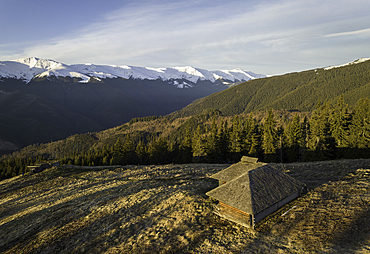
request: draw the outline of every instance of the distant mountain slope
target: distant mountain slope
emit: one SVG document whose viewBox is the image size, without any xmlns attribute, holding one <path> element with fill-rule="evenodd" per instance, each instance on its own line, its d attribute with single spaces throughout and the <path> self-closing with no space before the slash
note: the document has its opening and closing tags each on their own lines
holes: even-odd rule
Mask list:
<svg viewBox="0 0 370 254">
<path fill-rule="evenodd" d="M 66 77 L 75 78 L 82 83 L 90 82 L 92 78 L 98 79 L 117 78 L 148 80 L 155 80 L 160 79 L 164 81 L 179 80 L 183 79 L 195 83 L 202 81 L 209 81 L 213 83 L 220 80 L 230 83 L 245 81 L 266 76 L 261 74 L 256 74 L 252 72 L 239 69 L 227 70 L 210 71 L 189 66 L 183 67 L 161 68 L 139 67 L 129 66 L 125 65 L 121 66 L 105 65 L 83 64 L 68 65 L 51 60 L 29 57 L 11 61 L 0 61 L 0 77 L 21 79 L 28 83 L 34 78 L 51 77 Z M 178 88 L 183 88 L 187 86 L 181 86 Z"/>
<path fill-rule="evenodd" d="M 225 115 L 231 115 L 254 111 L 265 110 L 271 108 L 281 110 L 288 110 L 311 111 L 316 107 L 317 103 L 329 100 L 336 101 L 342 94 L 345 102 L 352 106 L 361 98 L 370 97 L 370 62 L 368 58 L 364 58 L 344 65 L 335 66 L 271 77 L 249 81 L 203 98 L 172 114 L 174 116 L 186 116 L 195 115 L 201 113 L 205 110 L 212 109 L 221 111 Z"/>
<path fill-rule="evenodd" d="M 35 58 L 25 58 L 14 61 L 6 61 L 0 62 L 0 154 L 3 147 L 16 147 L 20 148 L 35 143 L 43 143 L 65 138 L 72 134 L 98 131 L 123 124 L 133 118 L 156 115 L 165 115 L 182 108 L 195 100 L 223 90 L 236 83 L 264 76 L 240 70 L 220 71 L 212 72 L 191 67 L 161 68 L 157 69 L 151 68 L 123 66 L 108 66 L 87 64 L 67 65 L 55 61 Z"/>
</svg>

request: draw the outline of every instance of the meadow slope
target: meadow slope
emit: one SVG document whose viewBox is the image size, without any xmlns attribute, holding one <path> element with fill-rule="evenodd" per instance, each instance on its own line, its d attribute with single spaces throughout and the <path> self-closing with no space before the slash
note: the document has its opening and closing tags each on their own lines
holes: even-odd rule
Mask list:
<svg viewBox="0 0 370 254">
<path fill-rule="evenodd" d="M 287 205 L 261 222 L 254 231 L 222 219 L 212 213 L 212 206 L 215 202 L 204 194 L 219 184 L 209 176 L 229 166 L 224 164 L 197 164 L 150 166 L 72 167 L 66 166 L 48 169 L 39 174 L 19 176 L 0 182 L 0 252 L 5 253 L 324 253 L 368 253 L 370 249 L 370 160 L 360 159 L 356 160 L 345 160 L 271 165 L 306 183 L 308 190 L 306 194 Z"/>
</svg>

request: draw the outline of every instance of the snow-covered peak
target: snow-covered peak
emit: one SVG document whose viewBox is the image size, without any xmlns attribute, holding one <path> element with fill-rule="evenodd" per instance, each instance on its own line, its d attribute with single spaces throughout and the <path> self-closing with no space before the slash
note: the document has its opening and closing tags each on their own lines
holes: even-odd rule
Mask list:
<svg viewBox="0 0 370 254">
<path fill-rule="evenodd" d="M 60 63 L 52 60 L 46 59 L 41 59 L 34 57 L 26 57 L 28 58 L 23 58 L 15 60 L 15 62 L 18 62 L 29 66 L 29 68 L 50 69 L 55 68 L 57 68 L 62 66 L 64 65 Z"/>
<path fill-rule="evenodd" d="M 179 71 L 180 72 L 181 72 L 195 76 L 201 77 L 205 77 L 204 76 L 202 73 L 202 72 L 191 66 L 186 66 L 184 67 L 176 67 L 172 68 Z"/>
<path fill-rule="evenodd" d="M 324 68 L 324 70 L 328 70 L 336 68 L 338 68 L 351 65 L 362 63 L 366 61 L 370 60 L 370 58 L 362 58 L 358 59 L 354 61 L 344 64 L 335 66 L 331 66 Z"/>
<path fill-rule="evenodd" d="M 58 77 L 69 77 L 82 79 L 79 82 L 89 82 L 91 77 L 102 79 L 107 78 L 119 78 L 131 79 L 152 80 L 161 79 L 165 81 L 182 80 L 186 80 L 190 82 L 195 83 L 199 81 L 207 80 L 214 82 L 218 79 L 234 82 L 239 81 L 246 81 L 257 78 L 265 77 L 265 75 L 257 74 L 239 69 L 216 71 L 210 71 L 189 66 L 181 67 L 162 68 L 140 67 L 124 65 L 120 66 L 116 65 L 110 65 L 80 64 L 68 65 L 51 60 L 41 59 L 34 57 L 16 59 L 15 61 L 0 61 L 0 77 L 22 79 L 27 83 L 35 77 L 47 77 L 51 76 Z M 171 82 L 179 88 L 184 87 L 192 87 L 188 83 L 180 82 L 187 85 L 177 85 L 179 82 Z"/>
</svg>

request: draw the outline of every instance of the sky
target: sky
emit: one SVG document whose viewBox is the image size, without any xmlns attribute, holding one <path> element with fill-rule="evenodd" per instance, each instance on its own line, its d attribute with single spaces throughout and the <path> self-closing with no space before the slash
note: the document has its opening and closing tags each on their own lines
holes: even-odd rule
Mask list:
<svg viewBox="0 0 370 254">
<path fill-rule="evenodd" d="M 238 68 L 268 75 L 280 74 L 342 64 L 364 57 L 370 57 L 370 0 L 364 0 L 183 0 L 135 0 L 131 1 L 107 0 L 65 0 L 61 1 L 39 0 L 0 0 L 0 61 L 11 60 L 26 57 L 35 57 L 54 60 L 67 64 L 87 63 L 113 65 L 126 65 L 157 68 L 162 67 L 189 66 L 210 70 L 231 69 Z"/>
</svg>

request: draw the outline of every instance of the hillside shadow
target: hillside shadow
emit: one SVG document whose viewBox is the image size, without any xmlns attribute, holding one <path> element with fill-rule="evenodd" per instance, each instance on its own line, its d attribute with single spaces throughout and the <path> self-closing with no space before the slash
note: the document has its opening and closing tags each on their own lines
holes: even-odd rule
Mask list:
<svg viewBox="0 0 370 254">
<path fill-rule="evenodd" d="M 64 225 L 77 220 L 87 215 L 86 211 L 80 210 L 78 204 L 83 204 L 88 200 L 98 197 L 110 189 L 106 189 L 101 191 L 100 191 L 61 203 L 33 212 L 26 214 L 28 215 L 21 216 L 6 223 L 0 226 L 0 231 L 5 232 L 9 232 L 19 230 L 18 225 L 29 225 L 23 234 L 19 234 L 18 236 L 1 246 L 0 247 L 1 250 L 5 251 L 10 249 L 17 245 L 26 246 L 32 242 L 37 234 L 38 234 L 42 231 L 46 231 L 52 228 L 56 230 Z M 22 206 L 25 209 L 31 205 L 37 204 L 37 200 Z M 9 216 L 21 211 L 9 208 L 13 212 L 10 214 L 6 214 Z M 69 192 L 63 196 L 68 196 Z M 75 212 L 74 216 L 70 214 Z"/>
<path fill-rule="evenodd" d="M 0 246 L 1 250 L 6 252 L 12 249 L 21 250 L 25 253 L 56 253 L 61 251 L 82 252 L 88 252 L 92 250 L 103 252 L 122 243 L 114 240 L 126 235 L 136 238 L 143 234 L 148 227 L 155 228 L 159 218 L 175 222 L 177 220 L 173 215 L 177 210 L 176 204 L 156 212 L 156 206 L 160 203 L 164 203 L 174 192 L 168 192 L 168 188 L 178 188 L 180 179 L 173 179 L 168 181 L 149 180 L 143 181 L 129 181 L 124 184 L 105 189 L 51 206 L 15 219 L 0 226 L 0 231 L 9 235 L 14 234 L 14 238 Z M 165 189 L 148 200 L 144 199 L 128 207 L 112 212 L 105 212 L 102 216 L 95 219 L 85 221 L 86 216 L 91 216 L 91 209 L 98 209 L 113 202 L 118 199 L 141 191 L 148 192 L 165 185 Z M 200 221 L 187 218 L 184 222 L 167 230 L 165 240 L 173 243 L 172 251 L 177 252 L 186 245 L 176 237 L 185 235 L 185 231 L 193 227 L 204 227 Z M 207 191 L 205 186 L 201 186 L 200 190 L 195 190 L 196 185 L 202 184 L 202 180 L 188 182 L 190 183 L 183 188 L 175 189 L 175 192 L 186 191 L 191 196 L 204 195 L 203 191 Z M 164 246 L 152 239 L 153 243 L 149 246 L 145 245 L 137 247 L 134 253 L 152 253 L 153 248 L 160 252 Z M 195 245 L 204 237 L 200 235 L 187 243 L 191 246 Z M 72 249 L 67 243 L 79 241 Z M 91 187 L 99 183 L 92 183 L 83 189 Z M 16 229 L 24 232 L 15 234 Z M 66 193 L 62 196 L 67 196 L 72 193 Z M 155 211 L 148 215 L 147 211 Z M 20 228 L 19 225 L 27 225 Z M 132 218 L 137 218 L 136 222 Z M 36 204 L 36 201 L 31 204 Z"/>
<path fill-rule="evenodd" d="M 177 218 L 175 214 L 178 210 L 177 204 L 171 205 L 164 209 L 158 211 L 158 204 L 165 202 L 175 193 L 162 193 L 165 195 L 157 195 L 149 201 L 143 201 L 123 210 L 122 213 L 111 214 L 101 218 L 90 224 L 86 230 L 92 232 L 98 227 L 102 225 L 107 225 L 107 229 L 103 232 L 92 237 L 87 241 L 77 246 L 74 251 L 79 252 L 83 252 L 87 250 L 95 252 L 102 252 L 111 251 L 115 248 L 117 253 L 187 253 L 193 249 L 209 235 L 206 231 L 209 218 L 193 218 L 189 217 L 181 218 Z M 186 188 L 187 196 L 203 196 L 205 192 L 213 188 L 219 183 L 215 180 L 209 188 L 202 186 L 197 190 L 199 183 L 192 182 Z M 194 239 L 180 240 L 190 230 L 196 228 L 201 229 L 199 233 Z M 152 180 L 141 184 L 147 186 L 143 189 L 155 188 L 162 184 L 156 180 Z M 120 239 L 121 235 L 130 236 L 133 240 L 133 244 L 127 239 L 123 250 L 120 242 L 116 242 L 113 240 Z M 177 226 L 167 227 L 165 231 L 162 226 L 157 225 L 162 219 L 174 224 L 180 220 Z M 165 181 L 166 188 L 175 187 L 180 183 L 172 178 L 170 181 Z M 77 233 L 68 237 L 79 239 L 84 233 L 76 232 Z M 152 235 L 153 230 L 159 231 L 159 239 Z M 193 205 L 204 205 L 195 199 Z M 130 221 L 133 217 L 140 218 L 135 222 Z M 180 192 L 184 189 L 178 189 L 174 192 Z M 148 211 L 152 212 L 147 216 Z M 109 234 L 109 238 L 104 236 Z M 146 237 L 146 241 L 141 239 Z M 109 244 L 104 244 L 109 241 Z M 123 212 L 124 216 L 121 216 Z"/>
<path fill-rule="evenodd" d="M 349 249 L 347 248 L 355 249 L 359 249 L 367 243 L 369 253 L 370 251 L 370 209 L 368 206 L 367 210 L 357 215 L 357 217 L 351 224 L 347 225 L 345 230 L 342 232 L 340 232 L 336 235 L 333 238 L 334 249 Z M 368 204 L 363 204 L 367 206 Z"/>
<path fill-rule="evenodd" d="M 285 164 L 275 163 L 271 164 L 273 167 L 282 171 L 296 179 L 306 184 L 307 188 L 313 189 L 321 185 L 330 181 L 336 181 L 341 179 L 347 175 L 351 173 L 355 173 L 359 168 L 367 168 L 370 166 L 369 159 L 339 159 L 341 160 L 323 161 L 316 161 L 299 163 L 289 163 Z"/>
<path fill-rule="evenodd" d="M 61 186 L 51 184 L 44 187 L 39 190 L 21 196 L 10 200 L 3 203 L 2 206 L 8 208 L 0 213 L 0 217 L 10 216 L 28 209 L 40 203 L 39 196 L 48 191 L 54 188 L 57 188 Z M 54 192 L 48 193 L 46 197 L 49 196 L 54 196 L 53 199 L 64 199 L 70 196 L 76 190 L 69 190 L 62 194 L 58 192 Z M 78 188 L 79 191 L 103 184 L 102 182 L 94 182 Z M 20 205 L 17 203 L 22 200 L 27 200 Z M 43 181 L 33 182 L 33 186 L 34 185 Z M 33 198 L 30 200 L 26 199 Z"/>
</svg>

